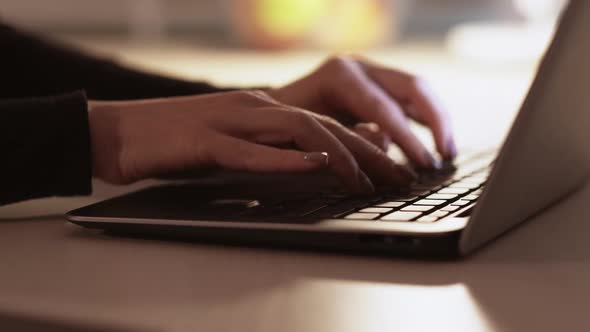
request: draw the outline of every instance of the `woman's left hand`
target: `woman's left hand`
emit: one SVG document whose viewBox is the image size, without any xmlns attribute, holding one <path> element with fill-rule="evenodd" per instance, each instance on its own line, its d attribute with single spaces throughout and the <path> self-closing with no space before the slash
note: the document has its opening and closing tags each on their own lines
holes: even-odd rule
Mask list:
<svg viewBox="0 0 590 332">
<path fill-rule="evenodd" d="M 436 168 L 437 161 L 409 128 L 408 117 L 426 126 L 432 131 L 437 150 L 444 159 L 451 160 L 457 155 L 449 116 L 434 96 L 422 79 L 400 71 L 384 67 L 353 57 L 334 57 L 327 61 L 312 73 L 286 86 L 267 92 L 274 98 L 280 102 L 309 110 L 339 119 L 351 118 L 357 123 L 356 131 L 371 141 L 381 141 L 378 145 L 388 144 L 389 139 L 399 146 L 411 162 L 421 168 L 431 169 Z M 371 125 L 359 124 L 360 122 L 371 123 Z"/>
</svg>

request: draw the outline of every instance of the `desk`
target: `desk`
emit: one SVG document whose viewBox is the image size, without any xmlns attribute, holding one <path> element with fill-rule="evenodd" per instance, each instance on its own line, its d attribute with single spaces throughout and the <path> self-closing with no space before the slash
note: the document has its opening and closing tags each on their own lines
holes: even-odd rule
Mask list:
<svg viewBox="0 0 590 332">
<path fill-rule="evenodd" d="M 590 327 L 587 311 L 590 293 L 590 223 L 586 222 L 590 214 L 590 187 L 585 189 L 472 256 L 457 262 L 435 262 L 221 246 L 109 237 L 99 232 L 82 229 L 66 223 L 63 217 L 29 218 L 0 221 L 0 323 L 13 329 L 33 326 L 48 331 L 307 331 L 355 331 L 589 331 Z M 393 52 L 391 57 L 381 56 L 390 62 L 412 68 L 432 69 L 430 77 L 455 116 L 459 140 L 483 144 L 500 138 L 504 133 L 527 83 L 531 66 L 518 72 L 499 72 L 444 62 L 421 52 L 419 57 Z M 217 69 L 224 80 L 247 84 L 245 77 L 259 68 L 246 66 L 231 70 L 203 64 L 201 52 L 182 52 L 186 68 L 210 74 Z M 163 70 L 172 70 L 165 65 L 179 61 L 165 61 L 155 53 L 143 59 L 132 50 L 122 55 L 131 61 Z M 294 71 L 302 71 L 315 63 L 309 55 L 283 56 L 280 61 L 293 61 Z M 264 63 L 266 55 L 244 58 L 246 64 Z M 263 76 L 278 67 L 272 65 Z M 287 75 L 277 70 L 279 76 Z"/>
</svg>

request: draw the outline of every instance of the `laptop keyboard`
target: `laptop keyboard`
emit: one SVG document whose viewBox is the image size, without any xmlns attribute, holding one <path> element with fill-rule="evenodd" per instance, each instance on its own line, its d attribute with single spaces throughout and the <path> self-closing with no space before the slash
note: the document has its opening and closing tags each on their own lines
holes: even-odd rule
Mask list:
<svg viewBox="0 0 590 332">
<path fill-rule="evenodd" d="M 431 223 L 435 222 L 475 203 L 479 198 L 489 174 L 495 156 L 492 152 L 463 158 L 454 165 L 447 164 L 439 171 L 421 174 L 418 181 L 408 188 L 389 190 L 380 189 L 373 195 L 366 197 L 357 197 L 349 196 L 345 193 L 327 193 L 320 197 L 304 201 L 282 202 L 279 209 L 267 212 L 273 215 L 281 214 L 279 210 L 289 211 L 290 217 L 312 219 L 339 219 L 365 221 L 383 221 Z"/>
<path fill-rule="evenodd" d="M 407 188 L 379 188 L 376 193 L 369 196 L 355 196 L 342 192 L 330 192 L 304 197 L 284 199 L 279 198 L 262 200 L 253 208 L 247 208 L 241 209 L 238 215 L 245 218 L 260 221 L 276 222 L 281 219 L 287 222 L 310 222 L 323 219 L 338 219 L 363 221 L 408 222 L 431 223 L 435 222 L 475 203 L 481 194 L 489 173 L 490 168 L 495 157 L 495 153 L 486 153 L 464 157 L 453 164 L 445 164 L 439 171 L 420 174 L 419 180 Z"/>
<path fill-rule="evenodd" d="M 445 165 L 440 171 L 422 174 L 417 182 L 407 189 L 405 195 L 403 192 L 379 194 L 369 203 L 356 209 L 332 217 L 340 219 L 357 220 L 402 221 L 410 222 L 433 223 L 459 210 L 476 202 L 480 196 L 488 177 L 494 158 L 494 154 L 485 154 L 469 158 L 457 166 Z"/>
</svg>

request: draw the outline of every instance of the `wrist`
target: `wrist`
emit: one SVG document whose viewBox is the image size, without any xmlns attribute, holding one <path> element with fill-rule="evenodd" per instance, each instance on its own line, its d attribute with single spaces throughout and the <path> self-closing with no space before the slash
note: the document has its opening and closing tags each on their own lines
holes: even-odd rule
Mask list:
<svg viewBox="0 0 590 332">
<path fill-rule="evenodd" d="M 105 181 L 113 183 L 118 181 L 121 177 L 120 164 L 121 143 L 120 124 L 120 112 L 114 102 L 92 101 L 88 101 L 88 107 L 92 161 L 93 169 L 93 176 Z"/>
</svg>

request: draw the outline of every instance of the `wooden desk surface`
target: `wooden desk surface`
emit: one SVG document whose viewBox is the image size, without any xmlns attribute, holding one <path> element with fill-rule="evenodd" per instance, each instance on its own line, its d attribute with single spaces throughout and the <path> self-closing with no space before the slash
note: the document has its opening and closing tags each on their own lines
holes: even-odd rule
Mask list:
<svg viewBox="0 0 590 332">
<path fill-rule="evenodd" d="M 73 205 L 75 201 L 41 201 L 0 208 L 0 262 L 0 325 L 15 330 L 33 327 L 47 331 L 86 331 L 90 329 L 112 331 L 374 331 L 589 331 L 590 327 L 587 312 L 590 293 L 590 225 L 587 221 L 590 214 L 590 189 L 586 188 L 473 256 L 458 262 L 431 262 L 232 247 L 108 237 L 99 232 L 86 230 L 66 223 L 63 217 L 15 219 L 18 215 L 56 205 L 55 212 Z M 375 55 L 385 62 L 426 72 L 454 115 L 459 140 L 474 145 L 490 143 L 504 134 L 528 80 L 530 68 L 498 72 L 493 67 L 465 65 L 437 53 L 400 51 Z M 274 65 L 269 55 L 226 55 L 225 61 L 209 60 L 212 53 L 189 50 L 161 55 L 152 48 L 152 53 L 131 48 L 118 54 L 131 62 L 175 73 L 193 77 L 202 70 L 204 78 L 215 76 L 228 83 L 255 84 L 261 76 L 276 84 L 311 68 L 321 57 L 316 55 L 279 55 Z M 98 198 L 113 188 L 99 188 Z M 104 50 L 117 53 L 105 46 Z"/>
<path fill-rule="evenodd" d="M 352 331 L 589 331 L 590 327 L 587 312 L 590 290 L 589 198 L 590 189 L 586 189 L 465 260 L 454 262 L 430 262 L 256 249 L 109 237 L 98 232 L 85 230 L 68 224 L 61 218 L 0 223 L 0 325 L 6 317 L 45 319 L 55 324 L 112 327 L 116 331 Z"/>
</svg>

